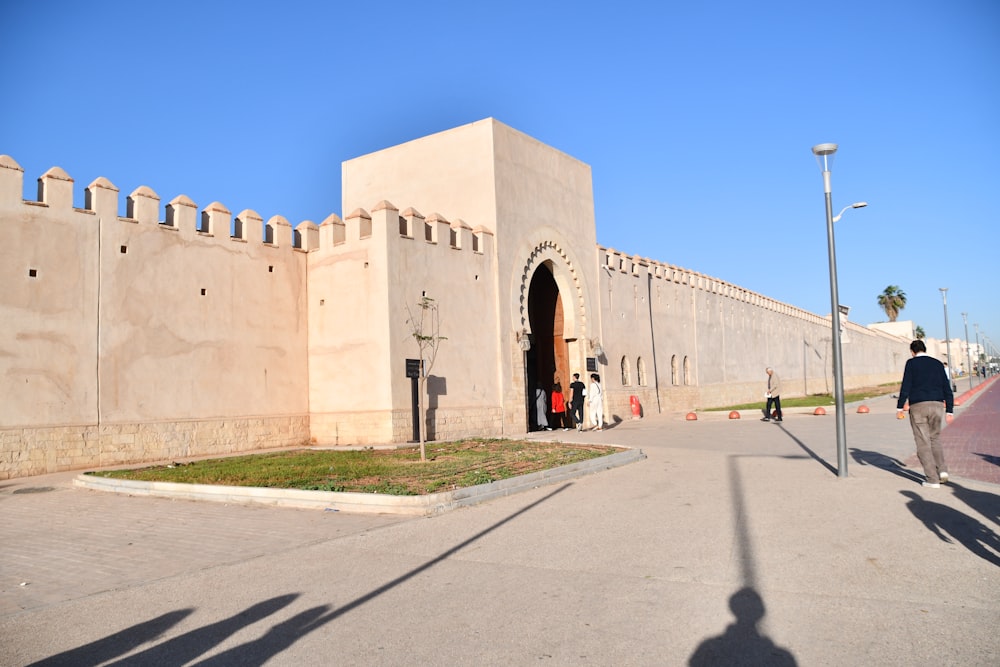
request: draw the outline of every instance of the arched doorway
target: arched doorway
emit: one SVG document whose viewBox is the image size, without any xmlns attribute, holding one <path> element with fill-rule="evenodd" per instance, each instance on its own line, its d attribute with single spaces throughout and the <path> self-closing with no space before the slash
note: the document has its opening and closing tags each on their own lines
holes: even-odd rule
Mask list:
<svg viewBox="0 0 1000 667">
<path fill-rule="evenodd" d="M 564 331 L 564 312 L 559 290 L 548 262 L 544 262 L 538 266 L 531 279 L 528 294 L 528 317 L 532 337 L 530 349 L 526 352 L 525 365 L 525 383 L 529 429 L 534 430 L 538 425 L 535 407 L 536 389 L 540 387 L 545 391 L 550 408 L 553 384 L 560 383 L 565 394 L 569 384 L 569 351 Z M 548 419 L 551 423 L 551 412 Z"/>
</svg>

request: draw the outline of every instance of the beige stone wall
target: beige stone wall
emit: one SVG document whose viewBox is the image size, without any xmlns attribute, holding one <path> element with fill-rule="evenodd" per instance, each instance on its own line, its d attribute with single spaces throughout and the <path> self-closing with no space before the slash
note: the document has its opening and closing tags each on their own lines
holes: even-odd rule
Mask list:
<svg viewBox="0 0 1000 667">
<path fill-rule="evenodd" d="M 198 456 L 222 455 L 262 449 L 309 445 L 309 416 L 302 415 L 246 417 L 231 419 L 152 421 L 140 423 L 105 423 L 100 426 L 85 424 L 30 428 L 0 429 L 0 479 L 72 470 L 138 463 L 146 463 Z"/>
</svg>

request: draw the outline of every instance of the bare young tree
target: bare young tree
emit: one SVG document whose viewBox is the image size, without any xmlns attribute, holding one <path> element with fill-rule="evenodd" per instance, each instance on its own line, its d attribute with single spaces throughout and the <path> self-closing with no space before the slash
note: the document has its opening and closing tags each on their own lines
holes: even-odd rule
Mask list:
<svg viewBox="0 0 1000 667">
<path fill-rule="evenodd" d="M 418 406 L 418 412 L 420 421 L 419 436 L 419 444 L 421 461 L 426 461 L 425 432 L 427 423 L 425 402 L 427 378 L 435 362 L 440 342 L 448 339 L 440 335 L 440 323 L 438 305 L 432 298 L 423 295 L 417 304 L 418 310 L 416 317 L 407 305 L 408 324 L 412 335 L 418 346 L 421 365 L 419 377 Z"/>
</svg>

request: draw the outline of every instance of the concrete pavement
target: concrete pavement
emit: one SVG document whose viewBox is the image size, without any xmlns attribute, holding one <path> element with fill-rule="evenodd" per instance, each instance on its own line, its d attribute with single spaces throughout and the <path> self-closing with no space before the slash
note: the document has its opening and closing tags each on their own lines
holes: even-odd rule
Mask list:
<svg viewBox="0 0 1000 667">
<path fill-rule="evenodd" d="M 674 414 L 627 421 L 601 433 L 557 432 L 531 435 L 639 446 L 648 457 L 636 463 L 428 518 L 377 516 L 119 496 L 71 488 L 72 473 L 0 482 L 0 665 L 194 665 L 427 665 L 672 665 L 697 664 L 902 665 L 997 665 L 1000 653 L 1000 487 L 960 475 L 952 463 L 954 483 L 935 490 L 921 488 L 919 469 L 905 466 L 914 448 L 908 422 L 895 420 L 893 399 L 870 400 L 870 414 L 847 411 L 849 478 L 836 477 L 834 419 L 789 410 L 782 425 L 705 413 L 694 423 Z M 957 425 L 998 390 L 995 385 L 958 410 Z M 974 448 L 985 459 L 996 443 L 988 437 Z M 997 421 L 986 417 L 980 421 L 995 432 Z"/>
</svg>

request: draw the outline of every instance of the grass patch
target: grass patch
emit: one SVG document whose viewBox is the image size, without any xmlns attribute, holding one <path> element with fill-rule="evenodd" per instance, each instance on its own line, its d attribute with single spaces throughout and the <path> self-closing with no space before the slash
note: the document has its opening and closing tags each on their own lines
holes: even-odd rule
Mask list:
<svg viewBox="0 0 1000 667">
<path fill-rule="evenodd" d="M 895 392 L 899 386 L 898 382 L 868 387 L 845 392 L 844 401 L 848 403 L 885 395 Z M 797 407 L 806 407 L 829 406 L 834 404 L 833 394 L 815 394 L 803 397 L 781 398 L 782 408 Z M 756 402 L 724 407 L 705 408 L 705 411 L 756 410 L 762 409 L 766 404 L 766 399 Z"/>
<path fill-rule="evenodd" d="M 229 457 L 124 470 L 91 472 L 86 474 L 128 480 L 349 492 L 376 493 L 394 495 L 421 495 L 478 485 L 608 455 L 620 451 L 614 447 L 497 439 L 477 439 L 427 444 L 427 461 L 421 462 L 417 448 L 386 450 L 335 451 L 299 450 Z"/>
</svg>

